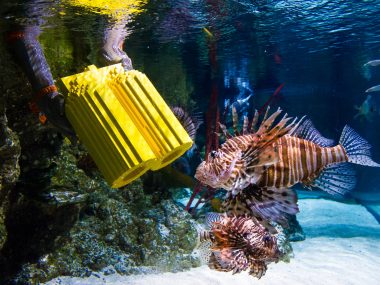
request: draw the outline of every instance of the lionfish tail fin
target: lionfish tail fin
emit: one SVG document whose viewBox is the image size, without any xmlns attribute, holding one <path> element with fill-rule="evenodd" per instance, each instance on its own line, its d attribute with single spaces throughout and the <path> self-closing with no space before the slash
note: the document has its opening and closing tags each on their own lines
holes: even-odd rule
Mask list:
<svg viewBox="0 0 380 285">
<path fill-rule="evenodd" d="M 336 164 L 330 165 L 324 168 L 320 175 L 313 181 L 312 186 L 317 187 L 326 192 L 334 196 L 343 196 L 351 191 L 355 188 L 356 184 L 356 177 L 355 172 L 351 165 L 347 163 L 340 163 Z"/>
<path fill-rule="evenodd" d="M 348 162 L 361 165 L 375 167 L 380 167 L 380 165 L 372 160 L 370 151 L 371 145 L 350 127 L 346 125 L 343 130 L 339 143 L 342 145 L 345 150 L 348 157 Z"/>
</svg>

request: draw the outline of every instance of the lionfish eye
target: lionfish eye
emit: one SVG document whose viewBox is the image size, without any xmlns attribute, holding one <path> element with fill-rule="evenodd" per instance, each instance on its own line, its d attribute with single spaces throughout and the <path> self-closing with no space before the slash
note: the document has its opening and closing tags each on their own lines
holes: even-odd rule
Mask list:
<svg viewBox="0 0 380 285">
<path fill-rule="evenodd" d="M 266 234 L 263 239 L 264 242 L 267 243 L 271 241 L 271 237 L 270 236 Z"/>
<path fill-rule="evenodd" d="M 218 152 L 214 151 L 211 151 L 210 154 L 211 158 L 215 158 L 216 157 L 216 153 Z"/>
</svg>

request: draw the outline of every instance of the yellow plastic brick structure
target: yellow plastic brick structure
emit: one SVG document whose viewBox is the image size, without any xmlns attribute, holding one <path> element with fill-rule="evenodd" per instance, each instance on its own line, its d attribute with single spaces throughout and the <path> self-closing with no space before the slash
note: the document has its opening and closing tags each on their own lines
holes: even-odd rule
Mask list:
<svg viewBox="0 0 380 285">
<path fill-rule="evenodd" d="M 98 69 L 93 65 L 88 67 L 88 71 L 78 74 L 62 78 L 63 89 L 66 93 L 65 111 L 67 117 L 73 126 L 80 140 L 87 148 L 108 183 L 114 188 L 118 188 L 127 184 L 137 178 L 150 169 L 155 170 L 159 169 L 174 161 L 192 146 L 192 141 L 186 131 L 146 76 L 141 72 L 134 70 L 126 72 L 120 64 Z"/>
<path fill-rule="evenodd" d="M 67 3 L 72 6 L 76 6 L 98 14 L 106 15 L 110 17 L 115 20 L 122 20 L 131 15 L 137 15 L 143 11 L 143 6 L 149 1 L 147 0 L 90 0 L 66 0 L 62 3 Z"/>
</svg>

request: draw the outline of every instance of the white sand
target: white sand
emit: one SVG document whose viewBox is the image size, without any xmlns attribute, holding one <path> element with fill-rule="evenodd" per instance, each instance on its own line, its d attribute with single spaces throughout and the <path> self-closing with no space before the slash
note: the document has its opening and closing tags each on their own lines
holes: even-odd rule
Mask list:
<svg viewBox="0 0 380 285">
<path fill-rule="evenodd" d="M 298 218 L 307 236 L 305 241 L 293 243 L 294 256 L 289 263 L 280 262 L 276 264 L 270 264 L 267 273 L 262 279 L 258 280 L 249 276 L 245 273 L 235 275 L 213 271 L 204 266 L 187 272 L 175 273 L 168 273 L 153 275 L 127 276 L 114 275 L 98 278 L 93 276 L 87 279 L 63 277 L 51 281 L 46 284 L 89 284 L 98 285 L 102 284 L 123 285 L 208 285 L 237 284 L 241 285 L 264 284 L 277 285 L 316 284 L 320 285 L 327 284 L 356 284 L 375 285 L 380 284 L 380 226 L 370 213 L 363 207 L 359 205 L 351 205 L 320 199 L 307 199 L 299 201 L 301 211 Z"/>
</svg>

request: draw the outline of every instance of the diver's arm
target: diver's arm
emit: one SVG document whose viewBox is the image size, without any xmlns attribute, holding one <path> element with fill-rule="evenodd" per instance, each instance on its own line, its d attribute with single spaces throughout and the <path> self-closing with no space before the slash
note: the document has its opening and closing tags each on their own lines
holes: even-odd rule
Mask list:
<svg viewBox="0 0 380 285">
<path fill-rule="evenodd" d="M 64 114 L 64 98 L 58 91 L 56 87 L 48 64 L 43 53 L 42 47 L 38 41 L 40 30 L 38 26 L 26 26 L 10 31 L 7 36 L 7 42 L 12 54 L 23 70 L 31 83 L 34 95 L 31 102 L 32 110 L 37 113 L 43 112 L 51 123 L 61 132 L 73 140 L 75 139 L 75 134 L 70 124 Z"/>
<path fill-rule="evenodd" d="M 117 22 L 114 22 L 107 27 L 104 34 L 103 38 L 103 42 L 102 55 L 105 61 L 109 64 L 121 63 L 125 70 L 132 70 L 133 68 L 131 59 L 128 56 L 123 49 L 123 44 L 125 39 L 128 34 L 128 30 L 126 28 L 126 21 L 121 21 Z"/>
<path fill-rule="evenodd" d="M 39 27 L 31 27 L 21 28 L 11 32 L 8 35 L 8 43 L 15 58 L 27 76 L 32 86 L 34 93 L 40 92 L 43 88 L 54 85 L 54 81 L 51 72 L 44 55 L 40 44 L 37 39 L 40 33 Z"/>
</svg>

